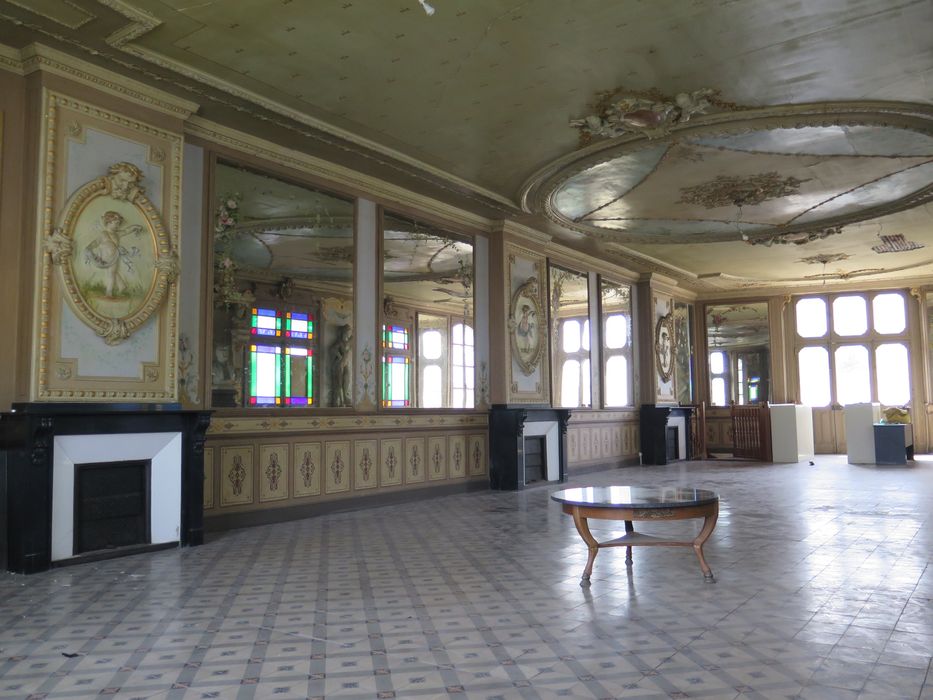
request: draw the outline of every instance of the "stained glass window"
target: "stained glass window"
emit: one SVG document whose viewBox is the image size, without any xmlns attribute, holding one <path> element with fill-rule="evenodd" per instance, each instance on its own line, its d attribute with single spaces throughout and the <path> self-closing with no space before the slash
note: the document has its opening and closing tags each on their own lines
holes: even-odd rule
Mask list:
<svg viewBox="0 0 933 700">
<path fill-rule="evenodd" d="M 256 307 L 252 309 L 251 326 L 251 335 L 276 344 L 252 344 L 249 348 L 249 406 L 311 406 L 314 400 L 314 352 L 313 348 L 314 332 L 314 321 L 310 314 L 304 312 L 290 311 L 283 313 L 277 310 Z"/>
<path fill-rule="evenodd" d="M 282 321 L 280 313 L 274 309 L 256 308 L 252 308 L 251 333 L 254 336 L 271 337 L 280 337 L 282 333 Z"/>
<path fill-rule="evenodd" d="M 383 355 L 383 407 L 407 407 L 411 405 L 410 396 L 410 373 L 411 361 L 409 357 L 401 355 Z"/>
<path fill-rule="evenodd" d="M 250 347 L 250 405 L 257 406 L 276 406 L 282 404 L 281 381 L 281 361 L 282 347 L 253 344 Z"/>
<path fill-rule="evenodd" d="M 409 332 L 407 328 L 403 326 L 393 325 L 383 325 L 383 348 L 397 350 L 407 351 L 409 348 Z"/>
</svg>

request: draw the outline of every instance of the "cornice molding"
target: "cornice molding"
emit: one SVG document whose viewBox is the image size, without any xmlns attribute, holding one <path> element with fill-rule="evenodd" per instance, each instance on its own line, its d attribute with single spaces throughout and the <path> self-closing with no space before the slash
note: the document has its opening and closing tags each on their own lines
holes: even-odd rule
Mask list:
<svg viewBox="0 0 933 700">
<path fill-rule="evenodd" d="M 80 59 L 42 44 L 34 43 L 19 50 L 0 44 L 0 66 L 23 77 L 38 71 L 54 74 L 153 110 L 184 120 L 196 112 L 200 107 L 197 103 L 177 97 L 171 94 L 115 72 Z"/>
<path fill-rule="evenodd" d="M 186 135 L 223 146 L 306 173 L 328 180 L 336 185 L 419 210 L 442 219 L 452 220 L 485 233 L 493 231 L 493 220 L 418 194 L 380 179 L 320 158 L 282 146 L 258 137 L 227 127 L 197 116 L 192 116 L 185 124 Z"/>
<path fill-rule="evenodd" d="M 199 70 L 145 47 L 131 43 L 161 25 L 161 21 L 152 15 L 129 6 L 122 0 L 97 0 L 129 19 L 131 23 L 106 38 L 108 45 L 164 69 L 219 90 L 307 127 L 412 167 L 509 208 L 517 208 L 516 203 L 508 198 L 385 145 L 331 124 L 278 101 L 266 97 L 254 91 L 237 85 L 216 75 Z"/>
<path fill-rule="evenodd" d="M 502 220 L 496 228 L 495 232 L 501 233 L 503 237 L 517 242 L 528 243 L 539 246 L 546 246 L 553 240 L 551 235 L 517 222 L 510 220 Z"/>
</svg>

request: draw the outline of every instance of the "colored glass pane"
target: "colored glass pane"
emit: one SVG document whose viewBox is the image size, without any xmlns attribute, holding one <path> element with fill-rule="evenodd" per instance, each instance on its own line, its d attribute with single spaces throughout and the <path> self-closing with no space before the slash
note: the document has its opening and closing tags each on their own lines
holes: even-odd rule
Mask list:
<svg viewBox="0 0 933 700">
<path fill-rule="evenodd" d="M 277 337 L 281 335 L 281 318 L 276 310 L 260 308 L 252 308 L 251 327 L 251 332 L 253 335 L 269 337 Z"/>
<path fill-rule="evenodd" d="M 298 339 L 307 339 L 309 340 L 313 338 L 313 321 L 308 314 L 293 312 L 286 313 L 286 327 L 285 336 L 289 338 Z"/>
<path fill-rule="evenodd" d="M 405 356 L 383 356 L 383 406 L 388 407 L 405 407 L 410 406 L 410 359 Z"/>
<path fill-rule="evenodd" d="M 383 347 L 388 349 L 403 350 L 408 350 L 409 346 L 409 332 L 405 326 L 383 325 Z"/>
<path fill-rule="evenodd" d="M 282 401 L 281 391 L 282 367 L 282 347 L 259 345 L 250 345 L 250 389 L 249 404 L 254 405 L 279 405 Z"/>
</svg>

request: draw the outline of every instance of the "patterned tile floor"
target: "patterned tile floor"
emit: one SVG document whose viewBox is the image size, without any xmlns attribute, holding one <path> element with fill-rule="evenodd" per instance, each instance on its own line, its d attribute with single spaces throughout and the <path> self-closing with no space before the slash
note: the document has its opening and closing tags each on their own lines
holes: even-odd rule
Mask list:
<svg viewBox="0 0 933 700">
<path fill-rule="evenodd" d="M 225 533 L 203 546 L 60 569 L 31 577 L 0 575 L 0 697 L 5 698 L 344 698 L 558 699 L 563 698 L 824 698 L 933 699 L 933 461 L 919 461 L 911 468 L 855 467 L 838 457 L 824 457 L 814 465 L 745 465 L 724 461 L 617 470 L 573 478 L 570 483 L 696 485 L 721 491 L 723 511 L 705 552 L 719 582 L 706 585 L 690 549 L 636 548 L 634 568 L 626 570 L 622 549 L 599 553 L 590 589 L 578 586 L 586 551 L 573 526 L 548 495 L 562 486 L 544 485 L 519 492 L 474 493 Z M 660 533 L 693 532 L 701 521 L 647 524 L 643 530 Z M 598 537 L 608 538 L 617 524 L 597 521 Z"/>
</svg>

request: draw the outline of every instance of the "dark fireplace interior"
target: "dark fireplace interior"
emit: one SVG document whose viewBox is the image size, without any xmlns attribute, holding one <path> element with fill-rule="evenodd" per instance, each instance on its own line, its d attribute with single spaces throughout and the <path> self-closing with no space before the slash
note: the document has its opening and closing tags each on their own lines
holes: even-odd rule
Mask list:
<svg viewBox="0 0 933 700">
<path fill-rule="evenodd" d="M 668 461 L 674 461 L 680 459 L 679 450 L 679 441 L 678 428 L 675 426 L 666 426 L 665 430 L 666 448 L 666 456 Z"/>
<path fill-rule="evenodd" d="M 74 555 L 109 549 L 150 543 L 149 518 L 150 502 L 149 492 L 150 472 L 150 460 L 75 464 L 74 550 Z"/>
<path fill-rule="evenodd" d="M 546 480 L 547 471 L 546 466 L 546 440 L 545 436 L 524 437 L 525 481 L 526 484 L 538 481 Z"/>
</svg>

